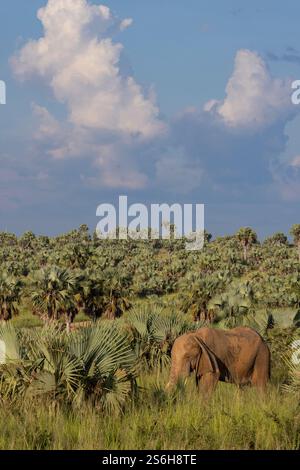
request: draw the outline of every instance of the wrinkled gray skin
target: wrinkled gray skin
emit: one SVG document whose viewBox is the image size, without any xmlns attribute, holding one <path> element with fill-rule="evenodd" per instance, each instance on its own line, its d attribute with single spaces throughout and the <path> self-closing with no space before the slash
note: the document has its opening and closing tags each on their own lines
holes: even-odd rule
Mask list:
<svg viewBox="0 0 300 470">
<path fill-rule="evenodd" d="M 233 383 L 239 386 L 249 384 L 264 391 L 270 376 L 270 352 L 268 346 L 256 331 L 247 327 L 239 327 L 229 330 L 225 330 L 209 328 L 202 328 L 193 332 L 178 337 L 174 343 L 171 354 L 171 371 L 167 389 L 171 389 L 179 380 L 188 377 L 192 371 L 195 371 L 197 387 L 207 396 L 213 391 L 219 381 Z"/>
</svg>

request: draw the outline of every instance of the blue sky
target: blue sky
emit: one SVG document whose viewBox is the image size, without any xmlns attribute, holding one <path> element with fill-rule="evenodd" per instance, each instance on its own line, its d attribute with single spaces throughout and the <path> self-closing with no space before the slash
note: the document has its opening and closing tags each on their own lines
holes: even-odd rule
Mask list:
<svg viewBox="0 0 300 470">
<path fill-rule="evenodd" d="M 127 194 L 131 202 L 190 202 L 206 204 L 206 227 L 216 235 L 233 232 L 240 226 L 251 225 L 263 236 L 279 230 L 287 232 L 292 224 L 299 222 L 300 166 L 299 108 L 290 102 L 291 82 L 300 78 L 300 39 L 299 26 L 300 4 L 296 0 L 253 2 L 210 0 L 184 2 L 175 0 L 114 0 L 103 2 L 79 0 L 9 0 L 0 3 L 0 80 L 5 80 L 7 87 L 7 105 L 0 107 L 0 229 L 19 233 L 31 229 L 38 233 L 56 234 L 87 222 L 92 229 L 97 225 L 96 206 L 103 202 L 115 202 L 120 194 Z M 37 20 L 37 10 L 44 8 Z"/>
</svg>

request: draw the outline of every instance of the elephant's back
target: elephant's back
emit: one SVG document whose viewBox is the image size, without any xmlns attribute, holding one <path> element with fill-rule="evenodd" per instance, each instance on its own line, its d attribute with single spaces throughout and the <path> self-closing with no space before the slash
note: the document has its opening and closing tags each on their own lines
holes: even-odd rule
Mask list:
<svg viewBox="0 0 300 470">
<path fill-rule="evenodd" d="M 229 334 L 236 335 L 247 338 L 247 339 L 251 339 L 256 342 L 260 343 L 264 343 L 264 341 L 261 335 L 254 329 L 250 327 L 244 326 L 240 326 L 227 331 Z"/>
<path fill-rule="evenodd" d="M 221 357 L 226 357 L 226 362 L 231 362 L 233 358 L 237 358 L 241 355 L 250 359 L 250 357 L 255 357 L 256 353 L 261 346 L 266 344 L 261 336 L 253 329 L 249 327 L 238 327 L 228 330 L 204 327 L 195 332 L 198 337 L 202 339 L 217 356 Z"/>
</svg>

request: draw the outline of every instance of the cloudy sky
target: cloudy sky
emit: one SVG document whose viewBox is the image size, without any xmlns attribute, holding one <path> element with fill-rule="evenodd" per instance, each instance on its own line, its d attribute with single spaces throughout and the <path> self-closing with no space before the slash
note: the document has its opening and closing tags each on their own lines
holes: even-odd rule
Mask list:
<svg viewBox="0 0 300 470">
<path fill-rule="evenodd" d="M 102 202 L 116 203 L 119 195 L 127 194 L 130 202 L 204 203 L 206 207 L 206 228 L 215 235 L 232 233 L 241 226 L 250 225 L 263 236 L 279 230 L 287 232 L 293 223 L 300 223 L 300 107 L 291 103 L 291 83 L 300 77 L 300 36 L 299 27 L 300 5 L 298 0 L 254 0 L 247 4 L 238 0 L 188 0 L 109 0 L 103 4 L 96 0 L 3 0 L 0 5 L 0 78 L 7 84 L 7 105 L 0 105 L 0 229 L 20 233 L 28 229 L 40 233 L 57 234 L 87 222 L 92 229 L 97 225 L 96 208 Z"/>
</svg>

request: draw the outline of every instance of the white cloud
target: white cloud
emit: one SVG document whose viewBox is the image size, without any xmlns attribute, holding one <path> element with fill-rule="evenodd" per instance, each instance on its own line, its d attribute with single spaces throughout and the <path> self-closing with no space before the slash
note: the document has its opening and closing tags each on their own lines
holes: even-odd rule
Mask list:
<svg viewBox="0 0 300 470">
<path fill-rule="evenodd" d="M 126 29 L 133 24 L 133 19 L 131 18 L 127 18 L 125 19 L 121 22 L 120 27 L 121 31 L 125 30 Z"/>
<path fill-rule="evenodd" d="M 300 156 L 297 156 L 293 158 L 290 164 L 293 167 L 300 168 Z"/>
<path fill-rule="evenodd" d="M 28 42 L 13 59 L 13 66 L 16 75 L 21 79 L 36 75 L 44 79 L 51 87 L 57 100 L 68 105 L 70 123 L 75 125 L 93 129 L 105 129 L 128 134 L 136 134 L 144 138 L 154 137 L 164 131 L 165 125 L 159 120 L 159 112 L 152 95 L 147 98 L 133 77 L 123 76 L 120 69 L 120 57 L 123 47 L 120 43 L 114 43 L 111 37 L 115 29 L 124 30 L 133 22 L 130 18 L 120 21 L 115 18 L 108 7 L 89 4 L 86 0 L 48 0 L 48 4 L 37 12 L 44 29 L 44 36 L 37 40 Z"/>
<path fill-rule="evenodd" d="M 45 33 L 40 39 L 28 42 L 13 59 L 14 71 L 21 80 L 36 76 L 42 78 L 51 88 L 57 100 L 67 106 L 67 120 L 58 120 L 43 106 L 34 105 L 34 112 L 39 122 L 34 136 L 43 154 L 57 161 L 73 157 L 83 161 L 74 162 L 74 171 L 84 184 L 96 188 L 127 188 L 131 190 L 140 190 L 146 188 L 164 189 L 184 193 L 198 191 L 203 195 L 241 196 L 245 188 L 253 187 L 254 198 L 257 193 L 256 184 L 263 188 L 273 183 L 269 167 L 270 161 L 284 151 L 286 140 L 284 133 L 285 124 L 292 117 L 295 110 L 290 101 L 290 82 L 272 77 L 265 63 L 256 52 L 241 50 L 237 52 L 233 73 L 226 86 L 226 98 L 222 101 L 210 100 L 200 112 L 195 108 L 189 108 L 172 120 L 169 127 L 160 119 L 155 94 L 151 88 L 146 95 L 135 79 L 123 73 L 121 57 L 123 46 L 113 40 L 114 33 L 128 28 L 132 23 L 132 19 L 118 20 L 105 5 L 92 5 L 85 0 L 48 0 L 48 4 L 37 12 Z"/>
<path fill-rule="evenodd" d="M 39 121 L 39 126 L 35 134 L 35 138 L 38 140 L 43 140 L 49 138 L 57 137 L 60 131 L 60 123 L 51 115 L 47 109 L 34 103 L 33 102 L 32 107 L 33 112 Z"/>
<path fill-rule="evenodd" d="M 204 104 L 204 111 L 209 112 L 217 106 L 220 102 L 217 100 L 214 99 L 210 100 Z"/>
<path fill-rule="evenodd" d="M 32 108 L 36 121 L 36 128 L 33 136 L 36 141 L 45 147 L 45 153 L 56 160 L 62 160 L 69 157 L 80 157 L 85 154 L 93 156 L 91 141 L 90 143 L 90 132 L 85 128 L 73 126 L 66 122 L 59 122 L 46 108 L 33 103 Z M 99 144 L 94 146 L 99 152 Z"/>
<path fill-rule="evenodd" d="M 255 52 L 248 50 L 239 50 L 236 55 L 234 69 L 233 73 L 227 84 L 226 91 L 227 95 L 223 102 L 212 100 L 205 104 L 204 110 L 208 112 L 215 110 L 228 126 L 235 128 L 261 129 L 265 126 L 269 126 L 280 119 L 285 119 L 295 111 L 292 106 L 290 97 L 291 93 L 291 80 L 283 80 L 272 77 L 266 64 L 260 56 Z"/>
</svg>

